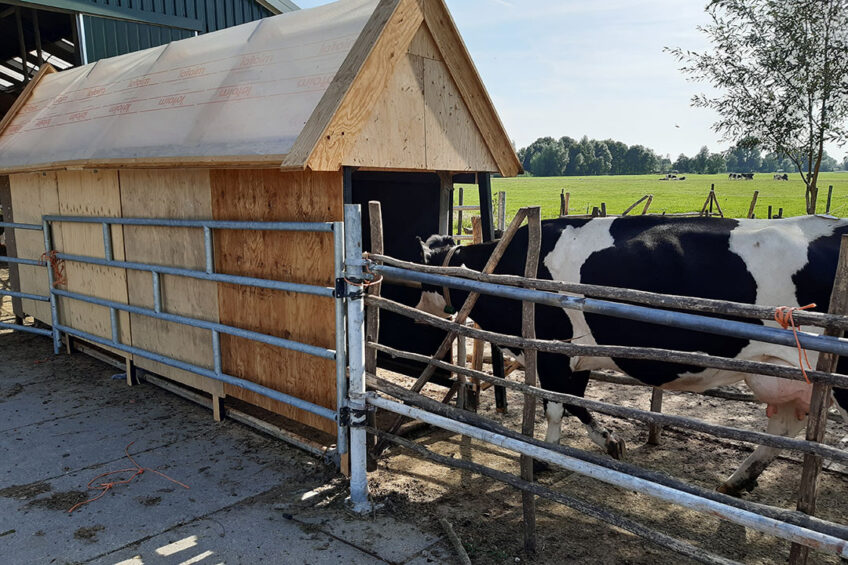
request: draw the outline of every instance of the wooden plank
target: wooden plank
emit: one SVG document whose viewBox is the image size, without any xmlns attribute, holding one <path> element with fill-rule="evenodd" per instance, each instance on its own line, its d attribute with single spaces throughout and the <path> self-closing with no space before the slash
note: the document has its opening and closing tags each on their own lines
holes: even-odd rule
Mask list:
<svg viewBox="0 0 848 565">
<path fill-rule="evenodd" d="M 539 206 L 526 209 L 529 233 L 524 278 L 536 278 L 540 256 L 541 240 L 541 219 Z M 524 551 L 533 554 L 536 550 L 536 507 L 534 494 L 527 492 L 522 492 Z M 536 408 L 536 396 L 524 394 L 522 422 L 522 433 L 530 437 L 534 437 Z M 522 338 L 529 339 L 536 339 L 536 306 L 534 302 L 522 301 Z M 524 351 L 525 385 L 535 387 L 537 382 L 537 350 L 528 347 Z M 533 458 L 522 454 L 520 461 L 522 479 L 530 482 L 534 481 Z"/>
<path fill-rule="evenodd" d="M 9 177 L 5 175 L 0 175 L 0 207 L 2 210 L 3 221 L 8 222 L 14 222 L 14 218 Z M 15 229 L 6 228 L 4 231 L 7 256 L 14 257 L 18 257 L 17 250 Z M 9 281 L 11 290 L 16 291 L 20 291 L 20 282 L 18 265 L 14 263 L 8 263 L 9 275 Z M 21 298 L 11 298 L 12 310 L 16 318 L 23 318 L 23 308 Z"/>
<path fill-rule="evenodd" d="M 424 70 L 425 117 L 427 154 L 426 159 L 427 169 L 434 170 L 465 171 L 482 171 L 497 172 L 499 168 L 461 95 L 445 63 L 428 59 L 422 59 Z"/>
<path fill-rule="evenodd" d="M 211 173 L 213 217 L 223 220 L 292 221 L 340 221 L 343 217 L 343 180 L 341 171 L 328 173 L 263 171 L 216 170 Z M 215 234 L 216 269 L 220 272 L 327 286 L 333 286 L 333 236 L 328 233 L 292 233 L 225 230 Z M 220 322 L 328 348 L 335 349 L 335 312 L 333 299 L 222 284 L 218 289 Z M 331 361 L 246 340 L 221 335 L 223 371 L 332 409 L 336 406 L 335 363 Z M 335 426 L 333 422 L 227 384 L 225 393 L 335 435 Z"/>
<path fill-rule="evenodd" d="M 380 3 L 330 86 L 283 164 L 289 166 L 301 162 L 313 170 L 326 171 L 338 170 L 350 151 L 379 98 L 388 86 L 397 63 L 402 59 L 423 19 L 423 13 L 417 0 L 385 0 Z"/>
<path fill-rule="evenodd" d="M 55 173 L 29 173 L 9 176 L 12 201 L 16 221 L 20 223 L 41 224 L 43 214 L 59 214 L 59 202 Z M 48 275 L 44 267 L 20 265 L 19 271 L 21 291 L 44 296 L 49 293 Z M 15 230 L 18 257 L 39 260 L 44 252 L 44 241 L 42 232 L 29 230 Z M 45 323 L 53 324 L 49 303 L 23 300 L 22 305 L 24 312 Z M 57 229 L 54 233 L 54 245 L 60 246 L 62 242 L 61 230 Z"/>
<path fill-rule="evenodd" d="M 443 59 L 432 35 L 426 25 L 421 25 L 412 40 L 407 53 L 438 61 L 442 61 Z"/>
<path fill-rule="evenodd" d="M 119 172 L 122 211 L 125 217 L 196 219 L 212 219 L 210 171 L 201 169 L 157 170 L 128 170 Z M 124 247 L 127 260 L 203 270 L 205 266 L 204 238 L 202 229 L 168 227 L 124 226 Z M 207 368 L 214 368 L 214 359 L 209 331 L 131 313 L 132 345 Z M 160 279 L 163 311 L 214 322 L 218 322 L 218 296 L 216 282 L 164 275 Z M 139 357 L 134 361 L 137 366 L 189 386 L 206 391 L 215 396 L 223 396 L 223 383 Z M 127 270 L 128 299 L 131 305 L 154 308 L 151 273 Z"/>
<path fill-rule="evenodd" d="M 406 55 L 396 65 L 394 75 L 376 105 L 367 123 L 362 129 L 350 153 L 345 159 L 344 164 L 354 166 L 379 166 L 391 168 L 426 169 L 424 110 L 424 59 L 418 56 Z"/>
<path fill-rule="evenodd" d="M 60 215 L 120 217 L 122 213 L 117 171 L 63 171 L 56 173 Z M 127 303 L 127 282 L 125 269 L 70 262 L 65 262 L 68 291 L 124 303 Z M 105 253 L 102 224 L 83 224 L 59 223 L 54 228 L 54 235 L 61 230 L 63 245 L 55 244 L 56 249 L 65 253 L 103 258 Z M 69 326 L 102 337 L 111 339 L 112 335 L 110 312 L 108 308 L 73 300 L 63 299 L 62 321 Z M 123 228 L 119 225 L 111 226 L 113 255 L 116 260 L 124 260 Z M 118 312 L 120 342 L 126 344 L 131 343 L 129 315 L 125 312 Z M 104 348 L 122 357 L 126 356 L 125 352 Z"/>
<path fill-rule="evenodd" d="M 454 80 L 479 129 L 498 165 L 499 170 L 504 177 L 511 177 L 520 173 L 522 168 L 504 127 L 495 109 L 464 43 L 443 0 L 428 0 L 423 6 L 425 20 Z"/>
<path fill-rule="evenodd" d="M 11 123 L 17 115 L 20 110 L 29 100 L 41 80 L 47 75 L 57 71 L 51 64 L 46 64 L 41 67 L 37 73 L 24 89 L 0 122 L 0 136 Z"/>
</svg>

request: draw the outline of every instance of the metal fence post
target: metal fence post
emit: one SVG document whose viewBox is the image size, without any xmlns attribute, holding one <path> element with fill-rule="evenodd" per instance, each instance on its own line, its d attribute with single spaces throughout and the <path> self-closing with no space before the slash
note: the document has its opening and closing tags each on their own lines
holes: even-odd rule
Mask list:
<svg viewBox="0 0 848 565">
<path fill-rule="evenodd" d="M 350 417 L 350 495 L 349 502 L 353 510 L 359 514 L 371 511 L 372 505 L 369 499 L 367 479 L 367 435 L 365 427 L 367 411 L 365 377 L 365 323 L 363 298 L 360 289 L 347 283 L 347 291 L 349 388 L 347 405 Z M 355 282 L 362 279 L 362 242 L 361 209 L 359 205 L 345 204 L 345 263 L 347 280 Z"/>
<path fill-rule="evenodd" d="M 344 292 L 338 292 L 344 289 L 345 250 L 345 235 L 344 222 L 335 222 L 333 226 L 334 246 L 334 277 L 337 282 L 335 301 L 335 315 L 336 335 L 335 339 L 336 359 L 336 374 L 337 414 L 341 414 L 346 402 L 348 388 L 346 371 L 347 365 L 346 345 L 347 346 L 345 325 L 346 321 Z M 348 427 L 339 418 L 337 425 L 337 451 L 339 455 L 339 465 L 344 466 L 344 461 L 349 452 L 348 435 Z"/>
<path fill-rule="evenodd" d="M 45 251 L 45 257 L 47 261 L 47 266 L 49 293 L 51 313 L 52 329 L 52 333 L 54 348 L 54 354 L 59 354 L 61 345 L 60 333 L 58 327 L 58 314 L 57 299 L 54 293 L 54 286 L 55 282 L 54 277 L 53 266 L 51 262 L 51 254 L 53 250 L 51 228 L 49 222 L 43 218 L 42 223 Z"/>
</svg>

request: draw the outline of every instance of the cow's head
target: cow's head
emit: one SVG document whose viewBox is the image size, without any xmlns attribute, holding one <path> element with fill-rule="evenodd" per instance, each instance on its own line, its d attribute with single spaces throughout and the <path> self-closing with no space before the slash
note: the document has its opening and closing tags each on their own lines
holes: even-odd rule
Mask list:
<svg viewBox="0 0 848 565">
<path fill-rule="evenodd" d="M 426 241 L 417 238 L 421 248 L 421 262 L 426 265 L 441 266 L 448 252 L 457 245 L 451 236 L 439 235 L 432 235 Z M 442 287 L 422 283 L 422 294 L 416 308 L 427 313 L 447 319 L 454 313 L 445 300 Z"/>
</svg>

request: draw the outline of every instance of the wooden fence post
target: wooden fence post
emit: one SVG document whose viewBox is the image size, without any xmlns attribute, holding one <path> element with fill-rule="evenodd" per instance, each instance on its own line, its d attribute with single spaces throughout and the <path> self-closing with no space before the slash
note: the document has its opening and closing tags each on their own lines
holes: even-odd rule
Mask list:
<svg viewBox="0 0 848 565">
<path fill-rule="evenodd" d="M 647 215 L 649 209 L 651 205 L 653 199 L 653 195 L 649 193 L 647 200 L 643 209 L 641 215 Z"/>
<path fill-rule="evenodd" d="M 754 212 L 756 204 L 758 199 L 759 191 L 755 190 L 753 194 L 752 200 L 748 211 L 747 218 L 754 218 Z"/>
<path fill-rule="evenodd" d="M 606 204 L 603 202 L 601 203 L 600 214 L 602 217 L 606 217 L 607 215 Z"/>
<path fill-rule="evenodd" d="M 461 208 L 457 212 L 457 228 L 456 235 L 463 235 L 462 225 L 463 219 L 463 212 Z M 463 187 L 459 187 L 458 205 L 461 207 L 464 201 Z"/>
<path fill-rule="evenodd" d="M 833 185 L 829 185 L 828 192 L 826 207 L 826 214 L 830 213 L 832 199 Z"/>
<path fill-rule="evenodd" d="M 497 221 L 498 229 L 502 232 L 505 230 L 506 224 L 506 192 L 501 190 L 498 194 L 498 223 Z M 480 242 L 482 242 L 482 229 L 481 227 L 480 236 Z M 477 243 L 476 239 L 474 243 Z"/>
<path fill-rule="evenodd" d="M 831 396 L 831 385 L 814 383 L 805 438 L 809 441 L 822 442 L 825 434 L 828 408 Z M 797 507 L 799 511 L 812 515 L 815 513 L 818 476 L 822 468 L 822 457 L 812 454 L 805 454 Z M 831 314 L 844 315 L 848 314 L 848 235 L 842 236 L 837 270 L 832 290 L 828 312 Z M 815 370 L 833 373 L 836 369 L 839 357 L 831 354 L 820 353 Z M 793 544 L 790 551 L 789 565 L 801 565 L 807 562 L 809 548 L 798 544 Z M 844 331 L 825 328 L 824 335 L 841 337 Z"/>
<path fill-rule="evenodd" d="M 651 445 L 660 445 L 663 426 L 659 424 L 649 424 L 649 434 L 647 443 Z M 662 413 L 662 408 L 663 390 L 655 387 L 652 391 L 650 410 L 653 412 Z"/>
<path fill-rule="evenodd" d="M 527 215 L 529 234 L 524 278 L 536 278 L 538 269 L 541 241 L 540 207 L 532 207 L 527 210 Z M 522 491 L 524 527 L 524 548 L 527 553 L 536 552 L 535 509 L 535 495 L 526 491 Z M 533 438 L 535 427 L 536 397 L 525 393 L 522 424 L 522 433 Z M 526 339 L 536 339 L 535 323 L 535 302 L 523 301 L 522 306 L 522 337 Z M 525 384 L 536 387 L 537 380 L 537 350 L 528 347 L 524 350 Z M 521 455 L 521 478 L 532 483 L 534 479 L 532 457 Z"/>
<path fill-rule="evenodd" d="M 381 201 L 369 201 L 368 205 L 371 243 L 370 248 L 371 252 L 382 255 L 384 251 L 384 238 L 381 207 Z M 367 305 L 366 310 L 366 323 L 365 334 L 366 342 L 379 343 L 379 326 L 380 308 L 375 305 Z M 377 439 L 375 435 L 369 434 L 366 442 L 368 454 L 367 459 L 367 471 L 375 471 L 377 467 L 374 449 L 376 445 Z M 364 365 L 366 373 L 377 374 L 377 350 L 366 348 Z M 371 296 L 379 297 L 381 293 L 381 284 L 377 283 L 367 287 L 366 293 Z M 376 424 L 373 413 L 368 413 L 369 425 L 373 426 Z"/>
<path fill-rule="evenodd" d="M 566 216 L 569 214 L 570 192 L 565 192 L 562 188 L 560 198 L 560 216 Z"/>
</svg>

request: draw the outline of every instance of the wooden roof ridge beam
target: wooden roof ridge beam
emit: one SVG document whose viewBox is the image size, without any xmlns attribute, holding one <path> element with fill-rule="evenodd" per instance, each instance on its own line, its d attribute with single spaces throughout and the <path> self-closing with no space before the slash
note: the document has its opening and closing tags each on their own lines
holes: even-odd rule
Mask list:
<svg viewBox="0 0 848 565">
<path fill-rule="evenodd" d="M 399 59 L 404 56 L 409 45 L 424 19 L 423 12 L 418 0 L 381 0 L 344 62 L 282 164 L 284 168 L 299 167 L 325 171 L 334 171 L 341 168 L 343 159 L 353 146 L 359 133 L 366 123 L 382 92 L 387 88 Z"/>
<path fill-rule="evenodd" d="M 523 169 L 511 144 L 508 135 L 466 47 L 444 0 L 423 0 L 423 8 L 425 21 L 442 55 L 444 61 L 503 176 L 510 177 L 521 173 Z"/>
<path fill-rule="evenodd" d="M 49 63 L 45 63 L 36 74 L 29 82 L 0 122 L 0 136 L 3 133 L 32 95 L 35 89 L 43 78 L 47 75 L 58 71 Z"/>
</svg>

